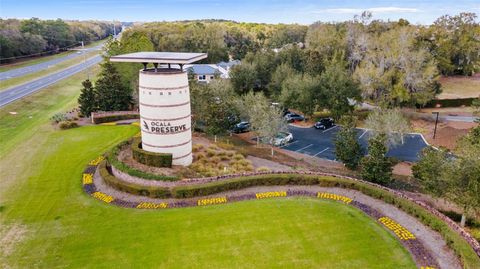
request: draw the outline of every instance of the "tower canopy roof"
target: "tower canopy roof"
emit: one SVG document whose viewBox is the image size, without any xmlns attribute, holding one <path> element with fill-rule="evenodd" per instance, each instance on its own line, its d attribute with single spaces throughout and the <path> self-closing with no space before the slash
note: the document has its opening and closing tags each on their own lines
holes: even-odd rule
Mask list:
<svg viewBox="0 0 480 269">
<path fill-rule="evenodd" d="M 207 53 L 195 53 L 173 52 L 134 52 L 136 53 L 131 53 L 114 56 L 110 57 L 110 62 L 125 62 L 148 63 L 176 64 L 188 64 L 207 58 Z"/>
</svg>

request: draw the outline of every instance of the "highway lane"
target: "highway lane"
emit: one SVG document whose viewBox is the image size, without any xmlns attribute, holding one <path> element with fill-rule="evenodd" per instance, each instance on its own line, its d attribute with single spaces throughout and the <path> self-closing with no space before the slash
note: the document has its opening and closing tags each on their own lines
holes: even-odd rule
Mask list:
<svg viewBox="0 0 480 269">
<path fill-rule="evenodd" d="M 0 81 L 3 81 L 9 79 L 26 75 L 32 73 L 47 69 L 56 64 L 63 62 L 67 60 L 72 59 L 79 57 L 83 57 L 84 54 L 94 50 L 101 50 L 103 43 L 94 47 L 87 48 L 83 51 L 74 52 L 74 53 L 48 61 L 45 62 L 18 68 L 3 72 L 0 72 Z"/>
<path fill-rule="evenodd" d="M 86 60 L 86 62 L 82 62 L 78 64 L 59 71 L 17 86 L 1 91 L 0 92 L 0 107 L 2 107 L 9 103 L 10 103 L 23 97 L 36 92 L 48 86 L 68 77 L 73 75 L 86 69 L 97 64 L 102 61 L 101 54 L 93 57 Z"/>
</svg>

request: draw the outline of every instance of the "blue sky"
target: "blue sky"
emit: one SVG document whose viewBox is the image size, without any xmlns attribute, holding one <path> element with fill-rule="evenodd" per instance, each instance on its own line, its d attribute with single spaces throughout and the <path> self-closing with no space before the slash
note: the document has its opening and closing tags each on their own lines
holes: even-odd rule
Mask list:
<svg viewBox="0 0 480 269">
<path fill-rule="evenodd" d="M 449 1 L 443 0 L 415 0 L 391 1 L 369 0 L 357 1 L 349 0 L 343 1 L 307 0 L 303 1 L 293 0 L 278 0 L 274 1 L 258 0 L 233 1 L 227 0 L 159 0 L 140 1 L 130 0 L 36 0 L 0 0 L 0 17 L 5 18 L 23 18 L 38 17 L 44 19 L 55 19 L 55 18 L 84 20 L 89 19 L 131 21 L 168 21 L 188 19 L 203 19 L 210 18 L 252 22 L 309 24 L 316 21 L 345 21 L 367 9 L 373 13 L 374 18 L 396 20 L 403 17 L 414 23 L 429 24 L 443 14 L 456 14 L 460 12 L 472 12 L 480 14 L 480 0 L 464 0 Z"/>
</svg>

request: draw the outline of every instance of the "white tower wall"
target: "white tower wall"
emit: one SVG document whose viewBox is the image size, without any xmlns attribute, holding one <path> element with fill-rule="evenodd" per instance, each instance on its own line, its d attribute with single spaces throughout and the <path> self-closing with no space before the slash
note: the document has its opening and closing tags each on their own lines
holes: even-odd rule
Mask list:
<svg viewBox="0 0 480 269">
<path fill-rule="evenodd" d="M 156 72 L 151 69 L 147 70 L 141 70 L 139 76 L 139 97 L 140 119 L 142 142 L 142 147 L 145 151 L 164 153 L 172 153 L 173 161 L 173 165 L 181 165 L 186 166 L 192 164 L 192 140 L 190 96 L 188 82 L 187 73 L 177 69 L 160 69 Z"/>
</svg>

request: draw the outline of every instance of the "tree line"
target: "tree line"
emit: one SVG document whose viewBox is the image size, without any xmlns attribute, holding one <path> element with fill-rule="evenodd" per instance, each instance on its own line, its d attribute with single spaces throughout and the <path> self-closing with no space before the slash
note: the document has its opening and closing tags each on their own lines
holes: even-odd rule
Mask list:
<svg viewBox="0 0 480 269">
<path fill-rule="evenodd" d="M 87 42 L 99 40 L 107 37 L 113 34 L 113 23 L 101 21 L 64 21 L 60 19 L 54 20 L 41 20 L 37 18 L 26 19 L 28 20 L 8 19 L 0 19 L 0 56 L 3 62 L 8 62 L 13 60 L 17 57 L 32 55 L 39 55 L 45 52 L 57 52 L 67 47 L 79 45 L 81 41 Z M 121 30 L 121 24 L 116 22 L 117 32 Z"/>
</svg>

